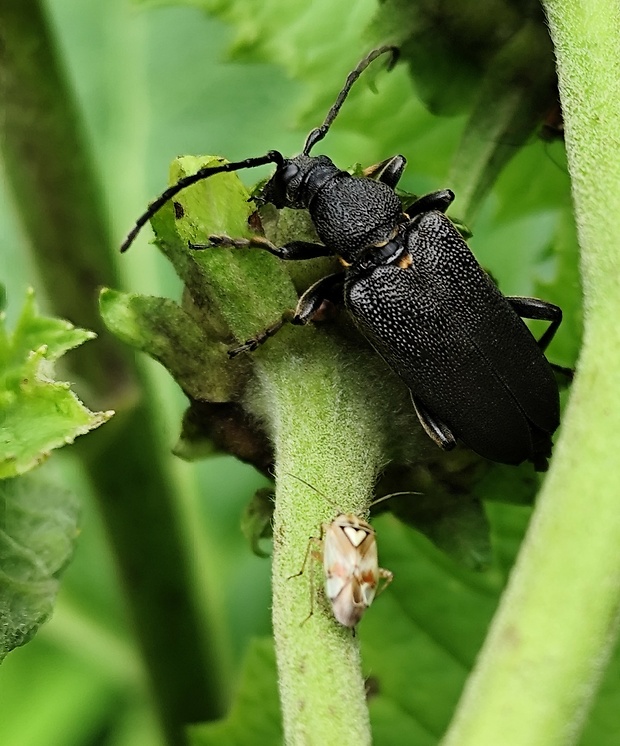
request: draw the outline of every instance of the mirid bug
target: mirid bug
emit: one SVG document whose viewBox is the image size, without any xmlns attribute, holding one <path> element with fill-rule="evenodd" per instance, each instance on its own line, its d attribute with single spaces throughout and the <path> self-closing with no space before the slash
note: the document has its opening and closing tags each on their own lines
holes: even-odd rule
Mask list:
<svg viewBox="0 0 620 746">
<path fill-rule="evenodd" d="M 367 608 L 371 605 L 376 595 L 384 590 L 393 580 L 393 573 L 379 566 L 376 533 L 368 522 L 351 513 L 341 513 L 332 521 L 322 523 L 320 537 L 311 537 L 301 570 L 290 578 L 298 577 L 304 573 L 308 558 L 311 554 L 314 559 L 322 563 L 325 576 L 325 592 L 331 606 L 335 619 L 344 626 L 353 628 L 358 624 Z M 299 480 L 329 501 L 326 496 L 306 481 L 294 475 L 289 475 Z M 379 499 L 383 500 L 398 494 L 411 494 L 409 493 L 395 493 Z"/>
<path fill-rule="evenodd" d="M 394 47 L 379 47 L 364 58 L 350 74 L 321 126 L 309 132 L 302 153 L 290 159 L 275 150 L 256 158 L 204 168 L 167 188 L 138 220 L 121 247 L 126 251 L 143 225 L 172 197 L 189 185 L 214 175 L 274 163 L 277 169 L 263 189 L 262 200 L 281 208 L 308 209 L 321 243 L 294 241 L 278 247 L 262 236 L 241 240 L 225 236 L 209 236 L 209 243 L 194 248 L 231 247 L 265 249 L 283 260 L 299 260 L 336 254 L 345 270 L 320 279 L 301 296 L 294 314 L 287 310 L 275 324 L 232 351 L 231 355 L 256 349 L 286 323 L 308 324 L 326 300 L 344 302 L 358 328 L 410 390 L 413 405 L 424 430 L 441 449 L 451 450 L 459 440 L 485 458 L 512 465 L 529 459 L 539 471 L 546 469 L 559 419 L 558 385 L 544 352 L 562 321 L 561 308 L 533 297 L 505 297 L 478 263 L 451 221 L 444 214 L 455 196 L 448 188 L 422 196 L 404 211 L 394 190 L 405 168 L 406 160 L 399 154 L 371 169 L 372 178 L 354 176 L 337 168 L 327 156 L 310 156 L 311 149 L 325 137 L 355 81 L 373 60 L 388 53 L 392 67 L 398 54 Z M 549 321 L 549 327 L 537 341 L 520 317 Z"/>
<path fill-rule="evenodd" d="M 372 603 L 377 593 L 385 589 L 393 581 L 393 575 L 389 570 L 379 567 L 376 534 L 369 523 L 352 514 L 341 514 L 329 524 L 323 524 L 323 566 L 325 574 L 325 588 L 334 616 L 339 623 L 347 627 L 355 627 L 366 610 Z M 383 585 L 378 587 L 382 579 Z"/>
</svg>

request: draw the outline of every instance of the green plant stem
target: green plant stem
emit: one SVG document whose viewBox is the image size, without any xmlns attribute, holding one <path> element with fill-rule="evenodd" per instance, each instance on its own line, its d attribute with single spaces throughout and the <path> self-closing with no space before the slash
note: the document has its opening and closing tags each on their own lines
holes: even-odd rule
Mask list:
<svg viewBox="0 0 620 746">
<path fill-rule="evenodd" d="M 617 503 L 620 474 L 617 448 L 620 414 L 615 404 L 620 386 L 620 335 L 617 322 L 620 312 L 617 280 L 620 275 L 620 249 L 617 238 L 617 217 L 620 213 L 620 31 L 618 3 L 608 0 L 546 0 L 545 5 L 556 51 L 568 157 L 580 245 L 584 295 L 584 341 L 577 374 L 552 465 L 515 568 L 475 670 L 470 679 L 443 746 L 569 746 L 577 741 L 617 635 L 620 603 L 620 516 Z"/>
<path fill-rule="evenodd" d="M 310 553 L 304 566 L 309 537 L 319 537 L 322 522 L 333 520 L 341 511 L 366 515 L 381 457 L 381 429 L 356 367 L 343 365 L 341 349 L 334 340 L 315 333 L 311 351 L 290 345 L 281 356 L 265 358 L 262 377 L 265 405 L 273 415 L 277 470 L 276 507 L 274 517 L 273 583 L 273 620 L 286 744 L 358 745 L 371 743 L 358 643 L 352 631 L 337 624 L 321 590 L 324 582 L 323 568 Z M 290 474 L 305 480 L 322 493 L 318 494 Z M 303 568 L 303 574 L 292 578 Z"/>
<path fill-rule="evenodd" d="M 78 372 L 90 389 L 89 404 L 125 409 L 105 428 L 75 446 L 83 458 L 93 485 L 126 594 L 126 599 L 168 744 L 185 744 L 184 723 L 217 718 L 222 713 L 228 687 L 220 651 L 226 646 L 216 637 L 211 609 L 206 612 L 189 553 L 191 544 L 182 511 L 187 491 L 172 474 L 161 434 L 156 397 L 144 368 L 136 369 L 132 355 L 106 332 L 96 312 L 96 297 L 99 286 L 119 284 L 99 188 L 73 96 L 61 66 L 41 4 L 34 0 L 7 0 L 0 4 L 1 145 L 7 176 L 53 311 L 77 324 L 101 332 L 100 339 L 84 347 L 86 355 L 75 362 Z M 143 402 L 129 410 L 131 395 L 140 387 L 145 393 Z"/>
</svg>

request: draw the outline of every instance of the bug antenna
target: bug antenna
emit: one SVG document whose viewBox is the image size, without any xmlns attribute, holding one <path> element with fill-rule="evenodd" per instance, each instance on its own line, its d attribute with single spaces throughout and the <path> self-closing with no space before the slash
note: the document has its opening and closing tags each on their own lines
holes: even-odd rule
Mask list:
<svg viewBox="0 0 620 746">
<path fill-rule="evenodd" d="M 225 163 L 220 166 L 207 166 L 200 169 L 194 174 L 183 177 L 167 189 L 149 205 L 148 209 L 137 219 L 136 223 L 123 242 L 120 248 L 121 253 L 125 252 L 131 245 L 142 227 L 172 198 L 178 193 L 190 185 L 219 173 L 236 171 L 244 169 L 249 169 L 270 163 L 275 163 L 279 166 L 283 164 L 284 158 L 278 151 L 272 150 L 265 155 L 255 158 L 249 158 L 243 161 Z"/>
<path fill-rule="evenodd" d="M 413 491 L 402 491 L 400 492 L 396 492 L 388 494 L 376 499 L 371 503 L 369 507 L 373 507 L 379 503 L 385 501 L 394 497 L 406 495 L 420 495 L 424 493 Z"/>
<path fill-rule="evenodd" d="M 292 477 L 310 488 L 325 499 L 325 500 L 331 504 L 333 504 L 331 500 L 323 493 L 311 484 L 302 478 L 298 476 L 288 472 L 282 472 L 286 475 Z"/>
<path fill-rule="evenodd" d="M 424 493 L 413 491 L 400 491 L 385 495 L 377 499 L 370 503 L 369 507 L 372 507 L 379 503 L 394 497 L 406 495 L 420 495 Z M 287 476 L 292 477 L 310 488 L 325 499 L 327 501 L 333 505 L 334 504 L 330 498 L 304 479 L 290 472 L 282 472 Z"/>
<path fill-rule="evenodd" d="M 322 125 L 312 130 L 307 137 L 302 153 L 308 156 L 314 145 L 325 137 L 329 129 L 339 112 L 353 85 L 360 76 L 363 71 L 379 56 L 389 53 L 391 58 L 388 64 L 388 70 L 391 70 L 397 62 L 399 54 L 399 49 L 394 46 L 385 45 L 373 50 L 359 62 L 355 69 L 349 73 L 342 89 L 338 95 L 336 100 L 330 109 Z"/>
</svg>

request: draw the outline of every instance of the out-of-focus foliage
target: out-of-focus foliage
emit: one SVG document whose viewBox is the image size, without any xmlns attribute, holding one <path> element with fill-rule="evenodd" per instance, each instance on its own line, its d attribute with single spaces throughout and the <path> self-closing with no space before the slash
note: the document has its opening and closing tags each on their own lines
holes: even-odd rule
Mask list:
<svg viewBox="0 0 620 746">
<path fill-rule="evenodd" d="M 60 575 L 71 556 L 77 535 L 77 499 L 64 489 L 33 475 L 0 480 L 0 661 L 14 648 L 27 642 L 51 613 L 58 589 Z"/>
<path fill-rule="evenodd" d="M 0 478 L 12 477 L 26 472 L 45 459 L 51 450 L 72 442 L 75 438 L 102 424 L 111 416 L 112 412 L 91 413 L 70 389 L 70 384 L 53 380 L 53 364 L 66 352 L 93 338 L 93 333 L 76 328 L 68 322 L 38 315 L 34 300 L 34 294 L 30 292 L 16 327 L 12 333 L 5 327 L 4 314 L 0 314 Z"/>
</svg>

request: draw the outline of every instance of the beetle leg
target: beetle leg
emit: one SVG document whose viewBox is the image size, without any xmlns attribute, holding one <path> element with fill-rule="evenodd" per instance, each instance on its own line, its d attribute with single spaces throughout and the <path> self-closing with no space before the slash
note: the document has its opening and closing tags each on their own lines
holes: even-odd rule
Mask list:
<svg viewBox="0 0 620 746">
<path fill-rule="evenodd" d="M 237 347 L 229 349 L 227 353 L 230 358 L 234 358 L 241 353 L 246 352 L 252 352 L 267 341 L 271 337 L 275 335 L 287 322 L 292 322 L 295 313 L 291 309 L 287 309 L 282 315 L 280 319 L 275 323 L 262 331 L 254 337 L 245 341 L 244 343 Z"/>
<path fill-rule="evenodd" d="M 549 327 L 538 341 L 539 346 L 544 352 L 555 334 L 562 320 L 562 310 L 557 306 L 548 302 L 533 298 L 523 297 L 507 297 L 507 299 L 515 310 L 521 317 L 530 319 L 547 321 L 551 322 Z M 572 382 L 575 373 L 572 369 L 562 366 L 550 362 L 552 369 L 561 376 Z"/>
<path fill-rule="evenodd" d="M 539 346 L 544 352 L 552 340 L 562 320 L 562 310 L 557 306 L 548 302 L 534 298 L 524 297 L 507 297 L 507 299 L 519 316 L 526 319 L 549 321 L 550 325 L 538 341 Z"/>
<path fill-rule="evenodd" d="M 255 236 L 251 238 L 242 238 L 236 239 L 226 235 L 210 235 L 208 244 L 188 243 L 190 250 L 204 250 L 216 247 L 251 248 L 265 249 L 282 260 L 300 260 L 333 255 L 333 251 L 321 244 L 301 241 L 295 241 L 288 243 L 280 248 L 267 239 L 260 236 Z"/>
<path fill-rule="evenodd" d="M 342 297 L 342 291 L 344 280 L 344 273 L 340 272 L 325 276 L 313 284 L 303 293 L 298 302 L 294 316 L 290 322 L 296 325 L 304 325 L 312 321 L 319 311 L 325 301 L 329 301 L 333 303 L 338 303 Z"/>
<path fill-rule="evenodd" d="M 456 446 L 456 438 L 445 424 L 429 413 L 421 402 L 411 393 L 411 397 L 416 413 L 423 428 L 429 437 L 441 448 L 446 451 L 451 450 Z"/>
<path fill-rule="evenodd" d="M 364 169 L 363 174 L 365 177 L 374 179 L 383 183 L 392 188 L 395 188 L 403 173 L 406 166 L 406 158 L 401 155 L 396 155 L 370 167 Z"/>
<path fill-rule="evenodd" d="M 455 197 L 454 193 L 449 189 L 443 189 L 423 195 L 416 200 L 405 210 L 405 214 L 412 218 L 420 214 L 434 210 L 445 213 L 448 208 L 453 201 Z"/>
<path fill-rule="evenodd" d="M 238 347 L 228 350 L 228 355 L 232 358 L 243 352 L 252 352 L 274 335 L 288 322 L 298 325 L 308 324 L 317 315 L 324 301 L 337 302 L 342 293 L 342 287 L 344 280 L 344 274 L 339 272 L 324 277 L 309 287 L 300 298 L 294 312 L 290 309 L 284 312 L 282 316 L 276 323 L 264 330 L 255 337 L 248 340 Z"/>
</svg>

